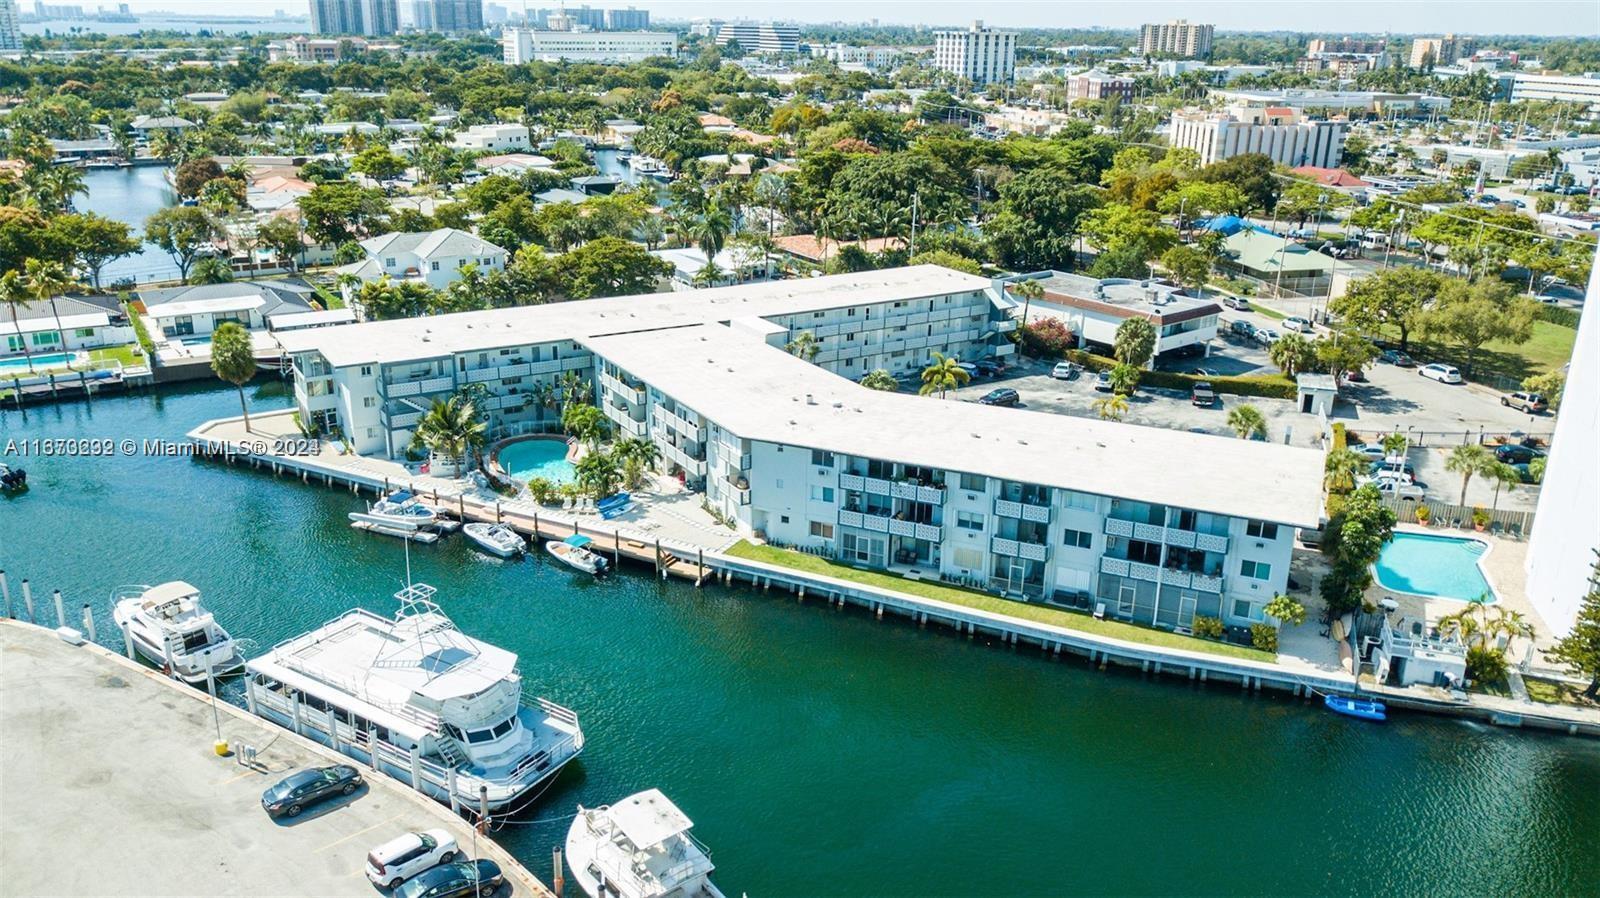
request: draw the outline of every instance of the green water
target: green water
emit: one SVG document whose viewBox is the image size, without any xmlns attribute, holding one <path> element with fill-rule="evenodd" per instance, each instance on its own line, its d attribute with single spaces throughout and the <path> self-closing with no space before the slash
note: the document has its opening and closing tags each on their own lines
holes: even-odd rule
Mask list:
<svg viewBox="0 0 1600 898">
<path fill-rule="evenodd" d="M 1340 718 L 1298 701 L 1090 670 L 1083 659 L 1049 662 L 1028 649 L 1011 650 L 775 594 L 661 583 L 632 571 L 599 583 L 547 563 L 543 552 L 515 563 L 484 558 L 453 538 L 411 553 L 416 577 L 440 587 L 443 606 L 467 632 L 519 652 L 524 675 L 544 694 L 577 710 L 589 738 L 587 751 L 532 813 L 551 818 L 657 785 L 686 810 L 719 866 L 718 881 L 730 895 L 1257 894 L 1565 895 L 1600 894 L 1600 744 L 1402 714 L 1379 726 Z M 105 599 L 116 584 L 184 578 L 196 584 L 233 632 L 266 645 L 319 624 L 354 603 L 388 612 L 404 571 L 399 542 L 350 530 L 344 515 L 361 504 L 349 494 L 184 458 L 23 459 L 33 490 L 0 503 L 0 568 L 66 594 L 70 605 L 94 602 L 102 641 L 112 631 Z M 178 437 L 201 419 L 238 413 L 232 390 L 199 389 L 0 414 L 0 448 L 9 438 Z M 544 878 L 566 821 L 511 824 L 497 836 Z M 288 401 L 275 383 L 251 395 L 256 408 L 282 408 Z"/>
</svg>

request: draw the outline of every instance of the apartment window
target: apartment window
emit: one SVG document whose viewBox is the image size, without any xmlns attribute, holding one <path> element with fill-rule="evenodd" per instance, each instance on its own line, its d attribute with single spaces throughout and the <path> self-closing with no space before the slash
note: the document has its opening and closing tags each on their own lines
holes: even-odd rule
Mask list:
<svg viewBox="0 0 1600 898">
<path fill-rule="evenodd" d="M 1094 510 L 1097 504 L 1095 496 L 1075 491 L 1063 491 L 1066 497 L 1065 502 L 1065 507 L 1075 509 Z"/>
<path fill-rule="evenodd" d="M 787 525 L 790 521 L 789 516 L 783 514 L 780 518 L 780 522 Z"/>
<path fill-rule="evenodd" d="M 964 511 L 957 511 L 957 526 L 964 529 L 981 532 L 985 527 L 985 516 L 980 513 Z"/>
<path fill-rule="evenodd" d="M 1092 545 L 1092 534 L 1086 531 L 1067 529 L 1063 531 L 1063 543 L 1066 547 L 1089 549 Z"/>
<path fill-rule="evenodd" d="M 820 450 L 813 450 L 811 454 L 812 458 L 812 464 L 819 467 L 833 467 L 835 462 L 833 453 Z"/>
<path fill-rule="evenodd" d="M 364 377 L 368 377 L 372 376 L 372 366 L 362 366 L 360 369 L 360 376 Z"/>
<path fill-rule="evenodd" d="M 374 438 L 378 436 L 378 428 L 374 427 L 369 427 L 366 434 L 368 438 Z"/>
<path fill-rule="evenodd" d="M 1270 579 L 1271 566 L 1267 563 L 1247 559 L 1241 562 L 1241 576 L 1262 581 Z"/>
<path fill-rule="evenodd" d="M 396 259 L 393 257 L 386 257 L 384 263 L 385 267 L 390 268 L 395 267 L 396 263 Z"/>
<path fill-rule="evenodd" d="M 317 379 L 309 382 L 307 386 L 307 391 L 309 397 L 329 395 L 332 389 L 329 381 L 324 379 Z"/>
<path fill-rule="evenodd" d="M 987 478 L 983 476 L 962 473 L 960 479 L 960 488 L 967 491 L 980 492 L 986 491 L 987 485 Z"/>
<path fill-rule="evenodd" d="M 80 328 L 75 331 L 75 336 L 81 338 L 92 338 L 95 334 L 95 330 L 92 328 Z"/>
<path fill-rule="evenodd" d="M 42 332 L 32 335 L 31 340 L 34 346 L 53 346 L 57 344 L 59 340 L 59 334 L 56 332 Z"/>
<path fill-rule="evenodd" d="M 810 521 L 809 528 L 810 535 L 816 537 L 828 540 L 832 540 L 834 536 L 834 525 L 818 521 Z"/>
<path fill-rule="evenodd" d="M 363 398 L 363 408 L 372 408 L 376 406 L 377 402 L 376 397 L 368 396 Z"/>
<path fill-rule="evenodd" d="M 827 502 L 833 502 L 835 498 L 835 490 L 831 487 L 813 485 L 810 490 L 810 499 Z"/>
<path fill-rule="evenodd" d="M 1235 617 L 1251 620 L 1259 620 L 1261 616 L 1257 609 L 1257 604 L 1245 599 L 1235 599 L 1233 606 L 1233 613 Z"/>
<path fill-rule="evenodd" d="M 1276 540 L 1278 535 L 1278 524 L 1252 520 L 1247 523 L 1247 533 L 1249 537 L 1267 540 Z"/>
<path fill-rule="evenodd" d="M 436 261 L 430 263 L 432 271 L 440 271 L 440 263 Z"/>
</svg>

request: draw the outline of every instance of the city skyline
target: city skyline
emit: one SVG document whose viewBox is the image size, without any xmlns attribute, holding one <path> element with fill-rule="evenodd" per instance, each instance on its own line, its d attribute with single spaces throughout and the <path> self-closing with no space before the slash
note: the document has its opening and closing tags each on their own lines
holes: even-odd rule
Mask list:
<svg viewBox="0 0 1600 898">
<path fill-rule="evenodd" d="M 1447 31 L 1487 35 L 1600 36 L 1600 8 L 1588 0 L 1529 0 L 1516 5 L 1515 28 L 1507 28 L 1506 5 L 1498 0 L 1420 0 L 1396 2 L 1361 0 L 1341 5 L 1336 27 L 1329 27 L 1325 15 L 1309 6 L 1239 0 L 1198 5 L 1164 0 L 1107 5 L 1094 2 L 1037 2 L 1033 0 L 995 0 L 978 10 L 966 3 L 820 0 L 800 7 L 776 0 L 748 0 L 738 6 L 739 18 L 784 20 L 813 24 L 864 24 L 948 26 L 968 24 L 975 16 L 996 27 L 1137 29 L 1141 24 L 1179 18 L 1215 24 L 1219 31 L 1289 31 L 1320 34 L 1367 33 L 1426 34 Z M 729 18 L 726 5 L 703 0 L 635 0 L 610 4 L 591 0 L 587 6 L 635 6 L 660 19 Z M 129 0 L 134 13 L 161 11 L 197 15 L 216 14 L 216 5 L 203 0 Z M 230 6 L 230 13 L 271 15 L 279 8 L 292 15 L 306 15 L 305 4 L 288 0 L 239 0 Z M 555 7 L 555 1 L 522 3 L 513 0 L 501 4 L 511 9 Z"/>
</svg>

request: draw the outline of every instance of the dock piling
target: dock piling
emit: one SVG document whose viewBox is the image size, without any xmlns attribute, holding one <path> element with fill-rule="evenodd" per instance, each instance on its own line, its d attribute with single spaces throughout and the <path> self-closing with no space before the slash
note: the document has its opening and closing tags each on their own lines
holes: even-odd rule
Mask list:
<svg viewBox="0 0 1600 898">
<path fill-rule="evenodd" d="M 53 602 L 57 617 L 59 627 L 66 627 L 65 619 L 63 598 L 60 589 L 53 590 Z"/>
<path fill-rule="evenodd" d="M 84 603 L 81 610 L 84 630 L 90 642 L 97 642 L 97 635 L 92 612 L 91 607 L 88 603 Z"/>
<path fill-rule="evenodd" d="M 13 609 L 9 588 L 4 570 L 0 568 L 0 602 L 3 602 L 3 612 L 5 618 L 14 618 Z"/>
<path fill-rule="evenodd" d="M 564 889 L 564 877 L 562 859 L 562 850 L 559 845 L 552 848 L 552 890 L 556 896 L 562 896 Z"/>
<path fill-rule="evenodd" d="M 31 591 L 31 585 L 28 579 L 24 578 L 22 582 L 22 592 L 29 623 L 37 623 L 35 608 Z"/>
</svg>

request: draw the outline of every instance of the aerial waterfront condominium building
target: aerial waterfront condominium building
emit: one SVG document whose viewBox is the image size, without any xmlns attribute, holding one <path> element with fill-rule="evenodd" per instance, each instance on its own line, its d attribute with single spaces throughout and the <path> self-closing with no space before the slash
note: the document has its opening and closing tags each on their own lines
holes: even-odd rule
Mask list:
<svg viewBox="0 0 1600 898">
<path fill-rule="evenodd" d="M 15 0 L 0 0 L 0 52 L 22 50 L 22 40 L 16 4 Z"/>
<path fill-rule="evenodd" d="M 1009 82 L 1014 75 L 1015 63 L 1016 33 L 985 28 L 981 21 L 974 21 L 968 29 L 935 31 L 934 63 L 937 68 L 979 86 L 988 84 Z"/>
<path fill-rule="evenodd" d="M 480 31 L 484 28 L 482 0 L 431 0 L 432 5 L 430 30 L 449 33 L 468 33 Z"/>
<path fill-rule="evenodd" d="M 429 403 L 473 383 L 485 386 L 496 436 L 554 423 L 558 413 L 540 400 L 563 372 L 576 372 L 594 385 L 594 399 L 620 435 L 650 439 L 661 449 L 664 472 L 680 478 L 745 535 L 802 547 L 864 567 L 921 573 L 1007 594 L 1102 608 L 1105 615 L 1184 630 L 1201 614 L 1239 627 L 1262 619 L 1264 605 L 1285 588 L 1296 528 L 1319 525 L 1322 458 L 1315 450 L 870 390 L 854 382 L 871 369 L 914 372 L 936 351 L 963 358 L 1010 354 L 1015 304 L 990 280 L 930 265 L 838 276 L 320 328 L 279 335 L 294 362 L 295 396 L 303 421 L 341 432 L 358 454 L 401 455 Z M 816 337 L 818 352 L 808 362 L 785 349 L 803 331 Z M 1214 472 L 1250 470 L 1250 489 L 1231 487 Z"/>
<path fill-rule="evenodd" d="M 547 62 L 572 61 L 618 63 L 638 62 L 653 57 L 676 57 L 676 34 L 663 32 L 606 31 L 547 31 L 525 28 L 505 28 L 502 34 L 503 61 L 510 66 L 537 61 Z"/>
<path fill-rule="evenodd" d="M 717 28 L 715 45 L 723 47 L 735 41 L 745 52 L 767 54 L 797 53 L 799 48 L 799 31 L 797 26 L 773 22 L 728 22 Z"/>
<path fill-rule="evenodd" d="M 1143 56 L 1154 56 L 1161 55 L 1193 58 L 1208 57 L 1211 52 L 1215 25 L 1208 24 L 1192 24 L 1181 18 L 1162 24 L 1146 24 L 1141 27 L 1139 53 Z"/>
<path fill-rule="evenodd" d="M 1237 105 L 1224 112 L 1182 110 L 1173 112 L 1168 138 L 1172 146 L 1193 149 L 1200 155 L 1202 165 L 1249 153 L 1264 153 L 1275 162 L 1292 167 L 1309 166 L 1334 169 L 1340 164 L 1348 122 L 1341 120 L 1309 120 L 1293 107 L 1256 107 Z"/>
<path fill-rule="evenodd" d="M 312 32 L 320 34 L 353 34 L 369 36 L 394 34 L 398 29 L 398 10 L 396 0 L 311 0 L 310 5 Z"/>
</svg>

